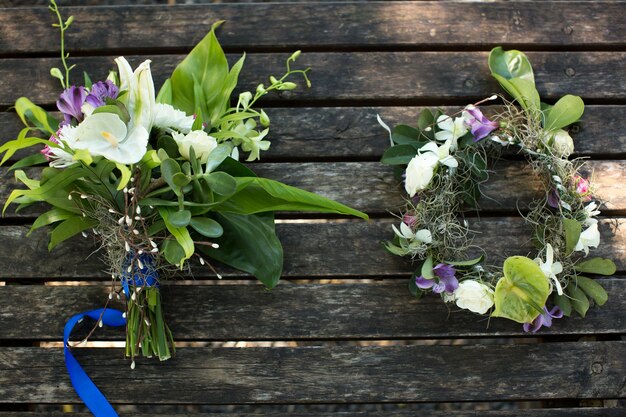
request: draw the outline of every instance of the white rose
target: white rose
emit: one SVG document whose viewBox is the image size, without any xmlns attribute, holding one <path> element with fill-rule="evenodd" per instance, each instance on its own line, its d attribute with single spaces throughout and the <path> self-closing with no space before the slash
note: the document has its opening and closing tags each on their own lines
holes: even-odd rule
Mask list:
<svg viewBox="0 0 626 417">
<path fill-rule="evenodd" d="M 425 189 L 429 184 L 434 174 L 434 170 L 437 164 L 439 159 L 437 155 L 431 152 L 427 152 L 416 155 L 409 163 L 406 170 L 405 187 L 406 192 L 412 197 L 419 191 Z"/>
<path fill-rule="evenodd" d="M 454 297 L 459 308 L 466 309 L 479 314 L 484 314 L 494 305 L 493 296 L 493 291 L 485 285 L 477 281 L 471 280 L 460 281 L 458 288 L 454 292 Z"/>
<path fill-rule="evenodd" d="M 555 132 L 552 138 L 552 144 L 551 148 L 557 156 L 561 156 L 565 157 L 568 156 L 574 152 L 574 145 L 573 140 L 566 130 L 560 129 L 556 132 Z"/>
<path fill-rule="evenodd" d="M 178 145 L 178 149 L 180 153 L 185 159 L 189 160 L 190 156 L 190 147 L 193 147 L 197 159 L 200 159 L 202 163 L 206 163 L 209 155 L 217 146 L 217 142 L 215 138 L 209 135 L 205 132 L 201 130 L 195 130 L 185 135 L 175 132 L 171 135 Z"/>
</svg>

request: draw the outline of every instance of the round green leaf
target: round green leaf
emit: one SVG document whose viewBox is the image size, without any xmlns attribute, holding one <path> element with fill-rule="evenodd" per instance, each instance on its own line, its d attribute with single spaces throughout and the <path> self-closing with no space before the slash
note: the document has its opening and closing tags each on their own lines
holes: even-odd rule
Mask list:
<svg viewBox="0 0 626 417">
<path fill-rule="evenodd" d="M 214 172 L 209 174 L 205 174 L 203 178 L 204 178 L 208 185 L 211 187 L 212 191 L 220 195 L 230 195 L 234 194 L 237 188 L 237 181 L 230 175 L 224 172 Z"/>
<path fill-rule="evenodd" d="M 216 221 L 212 219 L 204 217 L 192 217 L 190 223 L 191 227 L 203 236 L 211 238 L 216 238 L 222 236 L 223 232 L 222 226 Z"/>
<path fill-rule="evenodd" d="M 538 315 L 542 313 L 550 291 L 548 280 L 538 265 L 530 259 L 522 256 L 514 256 L 506 259 L 503 266 L 504 277 L 499 280 L 496 286 L 494 300 L 496 306 L 492 316 L 507 318 L 520 323 L 528 323 L 533 321 Z"/>
<path fill-rule="evenodd" d="M 191 214 L 189 210 L 179 210 L 181 211 L 171 212 L 169 217 L 169 221 L 173 226 L 178 227 L 186 227 L 190 222 L 191 218 Z"/>
</svg>

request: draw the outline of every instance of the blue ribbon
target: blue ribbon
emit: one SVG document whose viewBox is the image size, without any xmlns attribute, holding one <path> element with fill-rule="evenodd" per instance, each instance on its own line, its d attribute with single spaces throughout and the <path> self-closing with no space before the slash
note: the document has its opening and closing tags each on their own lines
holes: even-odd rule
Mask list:
<svg viewBox="0 0 626 417">
<path fill-rule="evenodd" d="M 148 254 L 142 253 L 138 258 L 141 262 L 143 267 L 141 269 L 135 264 L 133 264 L 133 276 L 129 277 L 130 273 L 124 273 L 121 279 L 124 292 L 128 300 L 131 294 L 130 285 L 141 288 L 145 286 L 151 287 L 158 286 L 158 272 L 156 271 L 154 258 Z M 130 263 L 131 257 L 129 256 L 123 266 L 125 271 Z"/>
<path fill-rule="evenodd" d="M 64 328 L 64 344 L 65 364 L 73 386 L 79 396 L 95 417 L 118 417 L 118 415 L 102 393 L 88 376 L 74 357 L 68 345 L 69 338 L 75 325 L 85 317 L 89 317 L 97 321 L 101 319 L 104 325 L 116 327 L 125 326 L 126 321 L 121 311 L 113 309 L 99 309 L 74 315 L 67 323 Z"/>
</svg>

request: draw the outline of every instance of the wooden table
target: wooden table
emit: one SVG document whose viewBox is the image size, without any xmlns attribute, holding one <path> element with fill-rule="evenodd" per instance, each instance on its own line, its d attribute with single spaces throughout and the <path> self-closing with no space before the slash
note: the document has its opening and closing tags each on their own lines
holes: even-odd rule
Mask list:
<svg viewBox="0 0 626 417">
<path fill-rule="evenodd" d="M 626 381 L 625 187 L 626 143 L 626 2 L 564 2 L 482 3 L 406 2 L 206 4 L 191 6 L 81 7 L 64 10 L 76 17 L 67 39 L 73 62 L 97 79 L 105 77 L 114 57 L 123 54 L 134 64 L 150 57 L 157 86 L 217 19 L 227 20 L 217 33 L 231 60 L 248 51 L 240 86 L 253 89 L 262 74 L 278 73 L 288 53 L 302 48 L 301 65 L 311 65 L 313 87 L 270 97 L 263 104 L 272 119 L 271 148 L 252 168 L 260 174 L 331 197 L 371 214 L 371 222 L 331 217 L 280 215 L 279 234 L 285 249 L 284 280 L 270 292 L 242 273 L 220 267 L 225 278 L 220 282 L 205 268 L 194 266 L 195 281 L 175 281 L 163 288 L 166 313 L 180 347 L 175 358 L 163 363 L 141 359 L 133 372 L 119 347 L 123 332 L 103 329 L 91 341 L 117 341 L 117 347 L 76 349 L 76 357 L 122 415 L 206 415 L 210 413 L 357 416 L 389 413 L 394 415 L 467 416 L 623 416 Z M 500 319 L 478 320 L 470 313 L 449 311 L 435 296 L 415 301 L 406 290 L 411 265 L 386 253 L 379 242 L 391 237 L 392 211 L 402 204 L 401 187 L 379 159 L 389 140 L 376 121 L 377 112 L 389 123 L 414 123 L 421 106 L 461 106 L 500 91 L 487 70 L 487 52 L 495 45 L 527 51 L 535 69 L 539 92 L 547 102 L 568 93 L 581 95 L 587 105 L 582 122 L 573 129 L 578 157 L 587 157 L 602 199 L 608 200 L 601 222 L 602 245 L 595 253 L 616 260 L 618 274 L 600 281 L 610 292 L 609 302 L 602 308 L 592 308 L 585 319 L 565 318 L 536 335 L 523 334 L 521 326 Z M 17 214 L 9 211 L 0 226 L 0 417 L 48 416 L 63 408 L 84 411 L 64 369 L 61 335 L 65 320 L 75 313 L 103 306 L 109 283 L 90 242 L 77 238 L 48 254 L 45 233 L 25 234 L 39 208 Z M 49 25 L 54 20 L 45 7 L 0 9 L 0 127 L 3 141 L 14 138 L 19 128 L 18 118 L 9 108 L 18 97 L 26 96 L 52 110 L 59 86 L 48 74 L 49 67 L 58 65 L 58 35 Z M 499 202 L 484 199 L 482 211 L 471 222 L 480 230 L 475 243 L 495 249 L 490 258 L 497 263 L 509 254 L 528 254 L 529 231 L 516 211 L 539 193 L 538 184 L 522 160 L 512 157 L 499 162 L 485 192 Z M 4 167 L 0 171 L 0 201 L 16 184 Z"/>
</svg>

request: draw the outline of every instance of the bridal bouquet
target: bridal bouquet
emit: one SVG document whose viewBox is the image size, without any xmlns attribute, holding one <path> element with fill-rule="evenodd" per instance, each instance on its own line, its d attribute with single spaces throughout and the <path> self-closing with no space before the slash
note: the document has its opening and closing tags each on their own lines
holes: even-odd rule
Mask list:
<svg viewBox="0 0 626 417">
<path fill-rule="evenodd" d="M 163 318 L 159 288 L 159 276 L 163 269 L 185 269 L 192 258 L 210 267 L 209 258 L 254 275 L 270 289 L 276 285 L 281 275 L 283 251 L 275 232 L 274 211 L 310 211 L 351 215 L 367 218 L 365 214 L 320 196 L 268 179 L 258 177 L 238 160 L 242 154 L 250 161 L 259 159 L 261 151 L 267 150 L 270 119 L 264 111 L 255 107 L 259 99 L 270 92 L 297 88 L 289 77 L 299 74 L 310 87 L 307 70 L 291 69 L 300 51 L 288 58 L 283 77 L 270 76 L 268 85 L 259 84 L 254 92 L 245 92 L 233 97 L 245 55 L 230 68 L 215 34 L 219 21 L 179 65 L 156 93 L 148 59 L 133 69 L 124 57 L 116 58 L 117 71 L 112 71 L 106 80 L 94 82 L 85 74 L 83 86 L 70 83 L 70 67 L 62 44 L 61 57 L 64 71 L 53 67 L 50 74 L 60 80 L 63 90 L 56 103 L 63 117 L 59 121 L 23 96 L 16 101 L 15 110 L 26 126 L 15 139 L 0 147 L 4 164 L 20 149 L 33 149 L 34 153 L 14 164 L 15 176 L 26 188 L 13 190 L 4 205 L 16 204 L 18 210 L 42 201 L 52 207 L 37 218 L 30 231 L 50 227 L 49 250 L 77 234 L 91 234 L 97 239 L 113 282 L 109 299 L 124 293 L 126 300 L 126 355 L 131 358 L 140 354 L 168 359 L 174 350 L 172 335 Z M 63 21 L 54 0 L 50 8 L 57 15 L 62 39 L 73 18 Z M 38 179 L 28 177 L 21 168 L 46 163 Z M 46 140 L 32 134 L 42 132 Z"/>
</svg>

